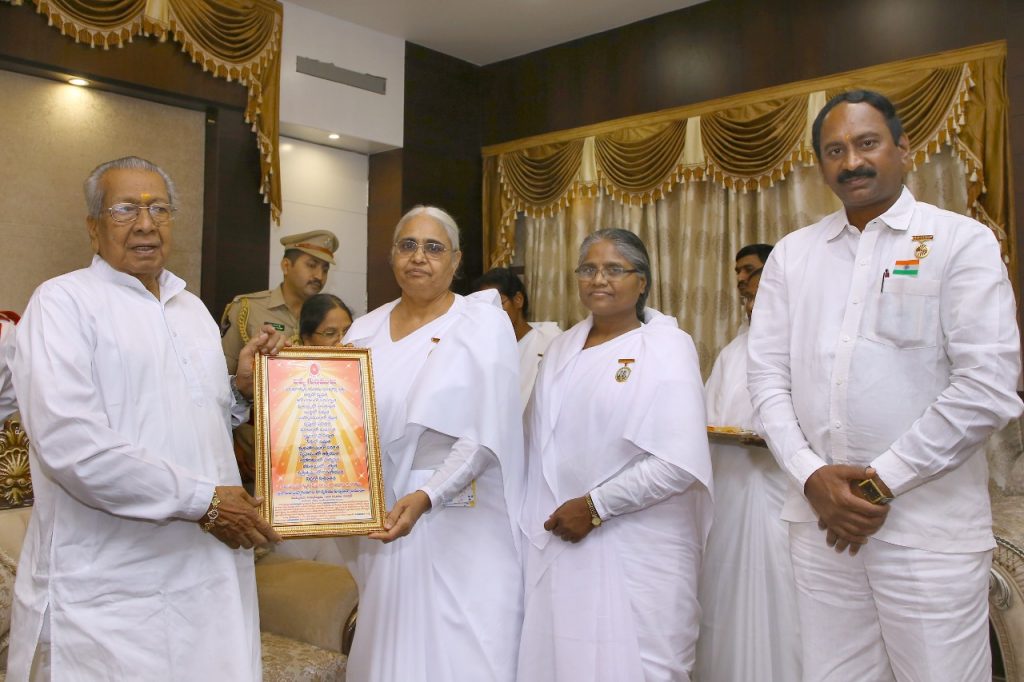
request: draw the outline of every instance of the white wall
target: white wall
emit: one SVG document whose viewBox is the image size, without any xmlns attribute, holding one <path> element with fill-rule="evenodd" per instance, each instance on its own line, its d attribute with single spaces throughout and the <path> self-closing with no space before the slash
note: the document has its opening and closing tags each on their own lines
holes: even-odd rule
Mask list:
<svg viewBox="0 0 1024 682">
<path fill-rule="evenodd" d="M 338 235 L 341 244 L 325 290 L 341 297 L 358 314 L 366 313 L 368 158 L 365 154 L 403 146 L 405 41 L 346 22 L 283 0 L 284 16 L 282 43 L 280 120 L 282 204 L 281 226 L 271 224 L 269 275 L 270 288 L 281 284 L 282 236 L 315 229 L 330 229 Z M 358 72 L 387 78 L 385 96 L 296 72 L 296 59 L 300 55 Z M 339 141 L 328 141 L 325 134 L 333 132 L 341 136 Z"/>
<path fill-rule="evenodd" d="M 281 227 L 272 226 L 269 271 L 270 288 L 278 286 L 282 280 L 280 265 L 284 250 L 280 242 L 282 236 L 318 229 L 329 229 L 339 237 L 340 247 L 335 255 L 336 265 L 331 268 L 324 292 L 336 294 L 345 301 L 356 315 L 365 314 L 367 304 L 367 226 L 368 156 L 282 137 L 281 144 L 282 199 L 283 203 Z"/>
<path fill-rule="evenodd" d="M 403 136 L 405 41 L 298 6 L 283 0 L 284 22 L 282 39 L 281 88 L 280 117 L 283 129 L 290 125 L 317 129 L 391 148 L 402 147 Z M 382 95 L 296 72 L 296 57 L 300 55 L 357 72 L 381 76 L 387 79 L 386 94 Z"/>
</svg>

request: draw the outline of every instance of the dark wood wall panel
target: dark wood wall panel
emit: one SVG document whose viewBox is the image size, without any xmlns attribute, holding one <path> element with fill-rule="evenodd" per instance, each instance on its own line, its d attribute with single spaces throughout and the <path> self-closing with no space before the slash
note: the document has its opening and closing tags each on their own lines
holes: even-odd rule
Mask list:
<svg viewBox="0 0 1024 682">
<path fill-rule="evenodd" d="M 708 100 L 883 63 L 1001 39 L 1024 40 L 1009 19 L 1020 14 L 1019 0 L 882 0 L 715 0 L 482 68 L 485 145 Z"/>
<path fill-rule="evenodd" d="M 171 105 L 205 111 L 207 115 L 204 202 L 203 249 L 201 297 L 214 316 L 219 316 L 225 304 L 236 294 L 266 288 L 268 279 L 267 264 L 269 257 L 269 209 L 259 193 L 259 160 L 254 136 L 244 118 L 247 89 L 204 72 L 171 39 L 163 43 L 140 36 L 124 47 L 105 50 L 78 44 L 49 25 L 45 16 L 37 14 L 31 4 L 16 7 L 0 2 L 0 68 L 41 76 L 81 75 L 93 81 L 96 88 Z"/>
<path fill-rule="evenodd" d="M 461 291 L 469 280 L 481 274 L 482 258 L 482 167 L 480 159 L 480 114 L 479 67 L 418 45 L 407 43 L 402 188 L 403 211 L 417 204 L 431 204 L 443 208 L 453 216 L 460 227 L 463 256 L 461 277 L 454 285 Z"/>
<path fill-rule="evenodd" d="M 367 299 L 368 310 L 372 310 L 398 297 L 400 292 L 387 261 L 391 249 L 393 229 L 402 215 L 402 172 L 403 150 L 398 149 L 371 155 L 369 159 L 368 234 L 367 251 Z"/>
<path fill-rule="evenodd" d="M 203 241 L 201 297 L 218 321 L 226 305 L 238 294 L 265 289 L 268 285 L 269 239 L 270 220 L 269 207 L 259 195 L 260 177 L 259 153 L 251 128 L 239 111 L 222 109 L 207 111 Z"/>
<path fill-rule="evenodd" d="M 408 42 L 406 46 L 403 149 L 371 156 L 368 255 L 368 304 L 371 309 L 397 297 L 399 290 L 386 264 L 391 245 L 392 231 L 400 216 L 417 204 L 436 205 L 449 212 L 459 225 L 463 258 L 461 272 L 453 287 L 463 293 L 470 281 L 482 273 L 482 217 L 481 213 L 482 169 L 480 158 L 480 67 Z"/>
</svg>

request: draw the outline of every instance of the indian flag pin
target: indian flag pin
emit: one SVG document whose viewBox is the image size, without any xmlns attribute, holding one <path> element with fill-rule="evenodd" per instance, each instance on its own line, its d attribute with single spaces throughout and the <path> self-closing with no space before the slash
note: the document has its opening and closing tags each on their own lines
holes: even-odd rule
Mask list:
<svg viewBox="0 0 1024 682">
<path fill-rule="evenodd" d="M 917 277 L 919 270 L 919 260 L 914 259 L 912 260 L 898 260 L 895 262 L 895 266 L 892 272 L 893 276 Z"/>
</svg>

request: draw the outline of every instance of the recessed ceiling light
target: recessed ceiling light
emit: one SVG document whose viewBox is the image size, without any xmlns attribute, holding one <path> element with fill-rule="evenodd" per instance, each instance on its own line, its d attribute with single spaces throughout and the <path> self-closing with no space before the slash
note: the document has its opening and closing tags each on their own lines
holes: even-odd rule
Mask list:
<svg viewBox="0 0 1024 682">
<path fill-rule="evenodd" d="M 69 83 L 76 86 L 88 86 L 90 81 L 81 78 L 77 78 L 72 78 L 68 80 Z"/>
<path fill-rule="evenodd" d="M 328 138 L 332 140 L 336 140 L 340 138 L 340 135 L 336 133 L 332 133 L 328 135 Z"/>
</svg>

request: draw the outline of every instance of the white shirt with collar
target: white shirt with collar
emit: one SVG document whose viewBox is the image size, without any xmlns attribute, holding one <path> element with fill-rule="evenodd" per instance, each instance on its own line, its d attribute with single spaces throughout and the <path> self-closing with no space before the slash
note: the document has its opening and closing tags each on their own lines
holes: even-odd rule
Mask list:
<svg viewBox="0 0 1024 682">
<path fill-rule="evenodd" d="M 18 327 L 14 353 L 8 356 L 24 425 L 31 439 L 29 455 L 35 499 L 19 562 L 11 619 L 8 679 L 28 679 L 40 632 L 49 631 L 52 680 L 94 679 L 251 681 L 259 678 L 261 667 L 258 609 L 252 551 L 228 547 L 200 529 L 196 521 L 206 512 L 216 485 L 241 485 L 230 439 L 231 428 L 246 411 L 234 403 L 216 324 L 201 301 L 186 290 L 184 281 L 164 269 L 159 276 L 159 299 L 138 280 L 95 255 L 90 266 L 49 280 L 37 288 Z"/>
<path fill-rule="evenodd" d="M 893 544 L 940 552 L 975 552 L 994 548 L 988 492 L 988 470 L 983 445 L 988 435 L 1021 414 L 1022 404 L 1015 391 L 1020 368 L 1020 350 L 1013 292 L 992 231 L 974 220 L 916 201 L 906 188 L 894 205 L 860 231 L 848 224 L 844 209 L 785 237 L 774 249 L 762 273 L 750 334 L 748 376 L 751 399 L 765 428 L 767 441 L 780 464 L 794 481 L 782 517 L 789 521 L 814 521 L 817 515 L 801 493 L 808 476 L 827 463 L 873 466 L 896 496 L 886 522 L 874 537 Z M 927 244 L 927 255 L 915 254 L 920 244 Z"/>
</svg>

